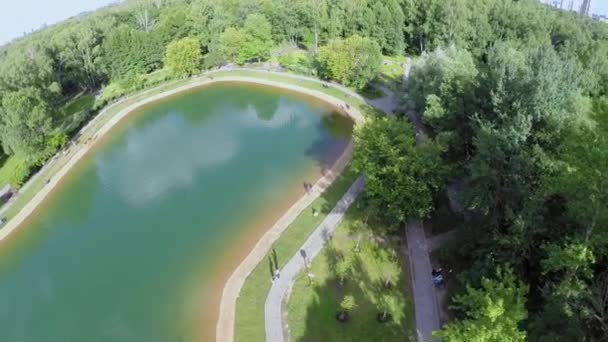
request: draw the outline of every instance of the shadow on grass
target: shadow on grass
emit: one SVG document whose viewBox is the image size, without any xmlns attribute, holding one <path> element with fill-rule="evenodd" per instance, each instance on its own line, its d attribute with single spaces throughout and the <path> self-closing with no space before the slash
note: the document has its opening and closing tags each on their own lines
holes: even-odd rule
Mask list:
<svg viewBox="0 0 608 342">
<path fill-rule="evenodd" d="M 407 341 L 409 336 L 413 336 L 413 314 L 411 301 L 408 297 L 407 273 L 398 265 L 403 265 L 406 260 L 402 260 L 397 252 L 399 245 L 387 237 L 380 237 L 365 231 L 364 238 L 359 241 L 359 251 L 354 250 L 357 243 L 358 231 L 350 229 L 352 224 L 361 218 L 360 210 L 355 208 L 348 211 L 346 221 L 336 231 L 320 255 L 312 262 L 311 271 L 315 276 L 312 285 L 305 275 L 301 275 L 294 285 L 289 304 L 289 324 L 292 341 L 302 342 L 343 341 Z M 356 307 L 350 311 L 348 322 L 344 323 L 339 322 L 336 317 L 340 310 L 340 303 L 346 295 L 354 296 Z M 383 266 L 392 263 L 401 272 L 394 278 L 390 286 L 386 286 L 385 278 L 382 272 Z M 348 257 L 352 263 L 342 283 L 337 270 L 339 262 Z M 385 322 L 379 322 L 378 317 L 386 312 L 390 318 Z"/>
</svg>

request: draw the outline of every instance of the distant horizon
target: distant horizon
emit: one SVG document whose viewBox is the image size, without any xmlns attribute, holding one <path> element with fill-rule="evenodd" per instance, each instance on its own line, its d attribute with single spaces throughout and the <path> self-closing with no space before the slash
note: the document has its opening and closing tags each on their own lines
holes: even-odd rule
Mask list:
<svg viewBox="0 0 608 342">
<path fill-rule="evenodd" d="M 45 27 L 59 23 L 84 12 L 90 12 L 114 3 L 120 2 L 123 0 L 61 0 L 51 1 L 29 0 L 22 0 L 18 2 L 12 2 L 5 11 L 0 12 L 0 46 L 11 42 L 16 39 L 20 38 Z"/>
<path fill-rule="evenodd" d="M 54 25 L 84 12 L 90 12 L 111 4 L 122 2 L 124 0 L 64 0 L 44 2 L 40 3 L 40 0 L 22 0 L 17 3 L 13 2 L 6 11 L 0 12 L 0 46 L 7 44 L 14 40 L 25 36 L 47 26 Z M 592 0 L 591 3 L 590 14 L 608 15 L 608 1 Z M 574 9 L 578 9 L 582 0 L 572 0 L 574 3 Z M 569 4 L 571 0 L 563 0 L 564 8 L 568 8 Z M 550 4 L 557 0 L 539 0 L 544 3 Z"/>
</svg>

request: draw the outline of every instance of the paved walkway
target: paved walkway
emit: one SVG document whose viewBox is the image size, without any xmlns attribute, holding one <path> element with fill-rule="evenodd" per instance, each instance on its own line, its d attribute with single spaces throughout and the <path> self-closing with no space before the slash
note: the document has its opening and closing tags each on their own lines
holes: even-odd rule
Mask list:
<svg viewBox="0 0 608 342">
<path fill-rule="evenodd" d="M 280 277 L 273 284 L 270 290 L 265 303 L 265 321 L 266 341 L 275 342 L 281 342 L 285 340 L 283 330 L 285 325 L 283 321 L 282 306 L 283 301 L 289 292 L 297 276 L 305 267 L 305 261 L 302 255 L 302 251 L 305 251 L 306 262 L 310 263 L 318 254 L 322 249 L 328 238 L 335 230 L 343 218 L 344 214 L 362 190 L 364 185 L 363 177 L 359 176 L 357 179 L 334 208 L 323 221 L 309 237 L 298 252 L 290 259 L 280 272 Z"/>
<path fill-rule="evenodd" d="M 431 278 L 432 267 L 430 262 L 428 245 L 423 226 L 420 222 L 414 221 L 406 224 L 406 231 L 407 245 L 410 265 L 411 281 L 414 297 L 416 324 L 417 338 L 419 342 L 431 342 L 432 332 L 440 329 L 440 323 L 438 305 L 434 287 Z"/>
<path fill-rule="evenodd" d="M 416 323 L 417 339 L 420 342 L 427 342 L 432 341 L 432 332 L 441 328 L 438 303 L 431 275 L 432 269 L 429 255 L 430 251 L 424 229 L 422 223 L 416 221 L 412 221 L 406 225 L 406 232 L 407 248 L 409 257 L 412 289 L 414 298 Z M 422 122 L 418 113 L 411 108 L 407 114 L 414 127 L 416 134 L 416 140 L 417 144 L 421 144 L 423 137 L 428 135 L 426 128 Z M 404 82 L 407 86 L 411 69 L 411 58 L 408 58 L 404 66 Z"/>
</svg>

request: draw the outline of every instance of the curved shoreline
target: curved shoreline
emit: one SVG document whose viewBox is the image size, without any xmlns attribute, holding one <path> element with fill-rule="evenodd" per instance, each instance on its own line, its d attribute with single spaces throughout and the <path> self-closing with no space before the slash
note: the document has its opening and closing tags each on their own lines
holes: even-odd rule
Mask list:
<svg viewBox="0 0 608 342">
<path fill-rule="evenodd" d="M 344 109 L 344 101 L 319 91 L 300 86 L 267 79 L 247 76 L 214 76 L 214 72 L 194 79 L 191 83 L 144 98 L 130 105 L 116 113 L 94 133 L 95 140 L 81 146 L 70 158 L 52 177 L 46 185 L 11 219 L 0 230 L 0 242 L 19 229 L 35 210 L 39 208 L 47 198 L 90 151 L 94 149 L 98 140 L 107 136 L 118 123 L 128 116 L 144 106 L 191 89 L 222 82 L 239 82 L 250 83 L 288 90 L 316 98 L 338 109 L 351 118 L 356 125 L 363 122 L 364 118 L 359 111 L 352 106 Z M 234 341 L 234 322 L 238 295 L 247 277 L 264 257 L 281 234 L 287 229 L 291 222 L 319 196 L 339 176 L 350 160 L 353 146 L 351 141 L 329 170 L 315 184 L 309 194 L 302 196 L 281 216 L 275 224 L 264 233 L 246 257 L 242 260 L 223 286 L 215 335 L 217 341 Z M 83 130 L 113 106 L 119 105 L 124 101 L 120 101 L 103 109 Z M 134 95 L 138 96 L 154 90 L 153 88 Z M 128 101 L 130 97 L 123 100 Z"/>
<path fill-rule="evenodd" d="M 299 199 L 278 219 L 276 223 L 265 232 L 245 258 L 240 263 L 225 283 L 223 288 L 215 334 L 217 342 L 232 342 L 234 338 L 234 332 L 236 312 L 236 304 L 240 291 L 249 275 L 263 259 L 271 249 L 273 244 L 297 217 L 301 213 L 331 185 L 347 166 L 352 156 L 353 144 L 352 139 L 343 152 L 326 173 L 313 186 L 310 192 Z M 343 108 L 344 101 L 318 91 L 286 84 L 279 87 L 312 96 L 340 109 L 353 120 L 355 126 L 364 122 L 364 118 L 358 110 L 353 108 Z M 281 83 L 272 81 L 264 81 L 263 84 L 274 86 Z"/>
<path fill-rule="evenodd" d="M 242 82 L 258 84 L 285 89 L 313 96 L 339 108 L 343 102 L 330 96 L 317 91 L 289 84 L 268 80 L 261 78 L 238 76 L 219 76 L 211 78 L 204 76 L 191 83 L 148 97 L 128 106 L 117 113 L 102 126 L 95 134 L 96 138 L 101 138 L 107 135 L 120 121 L 139 108 L 146 105 L 182 92 L 191 89 L 220 82 Z M 91 142 L 79 148 L 69 160 L 31 200 L 11 219 L 0 230 L 0 241 L 4 240 L 12 233 L 20 228 L 22 224 L 39 206 L 56 187 L 60 182 L 85 155 L 95 146 L 95 142 Z M 355 123 L 362 122 L 363 118 L 360 113 L 350 110 L 347 114 L 352 118 Z M 108 107 L 98 114 L 100 115 L 110 107 Z M 120 104 L 119 101 L 111 106 Z M 96 118 L 91 120 L 92 123 Z"/>
</svg>

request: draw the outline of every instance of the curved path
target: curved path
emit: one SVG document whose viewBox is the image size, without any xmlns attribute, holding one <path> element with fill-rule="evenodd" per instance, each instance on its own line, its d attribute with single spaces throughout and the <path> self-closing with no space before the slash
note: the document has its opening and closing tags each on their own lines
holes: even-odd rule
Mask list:
<svg viewBox="0 0 608 342">
<path fill-rule="evenodd" d="M 332 210 L 317 228 L 312 233 L 300 249 L 288 262 L 281 270 L 280 277 L 274 281 L 267 297 L 265 304 L 265 321 L 266 341 L 279 342 L 284 341 L 283 328 L 282 302 L 286 297 L 290 290 L 298 274 L 306 267 L 306 263 L 315 258 L 322 249 L 324 245 L 342 220 L 346 211 L 357 197 L 363 188 L 364 184 L 364 179 L 360 175 Z"/>
</svg>

